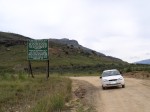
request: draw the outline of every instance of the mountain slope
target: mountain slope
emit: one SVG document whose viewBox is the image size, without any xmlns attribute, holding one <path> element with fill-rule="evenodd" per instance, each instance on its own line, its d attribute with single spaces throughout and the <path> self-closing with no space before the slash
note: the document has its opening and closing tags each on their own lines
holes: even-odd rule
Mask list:
<svg viewBox="0 0 150 112">
<path fill-rule="evenodd" d="M 31 39 L 28 37 L 26 37 L 19 34 L 10 33 L 0 32 L 0 45 L 4 45 L 8 47 L 10 46 L 22 44 L 25 44 L 28 39 Z"/>
<path fill-rule="evenodd" d="M 116 68 L 116 66 L 127 64 L 127 63 L 117 58 L 111 57 L 112 56 L 107 56 L 101 53 L 99 53 L 95 51 L 84 47 L 80 45 L 77 41 L 73 40 L 65 39 L 49 39 L 49 49 L 50 71 L 52 72 L 59 71 L 57 72 L 80 71 L 96 71 L 96 72 L 106 68 Z M 29 38 L 18 34 L 10 33 L 0 32 L 0 63 L 0 69 L 2 70 L 9 71 L 13 71 L 26 70 L 28 69 L 27 52 L 27 40 L 32 38 Z M 32 66 L 35 72 L 36 71 L 45 71 L 45 66 L 46 66 L 44 61 L 32 61 Z"/>
<path fill-rule="evenodd" d="M 147 60 L 142 60 L 134 63 L 138 64 L 150 64 L 150 59 L 145 59 Z"/>
<path fill-rule="evenodd" d="M 76 48 L 81 49 L 85 52 L 90 53 L 88 54 L 93 54 L 94 51 L 97 55 L 102 56 L 106 56 L 104 54 L 97 52 L 88 48 L 84 47 L 81 45 L 75 40 L 70 40 L 66 38 L 62 39 L 49 39 L 49 41 L 60 44 L 62 44 L 72 47 Z"/>
</svg>

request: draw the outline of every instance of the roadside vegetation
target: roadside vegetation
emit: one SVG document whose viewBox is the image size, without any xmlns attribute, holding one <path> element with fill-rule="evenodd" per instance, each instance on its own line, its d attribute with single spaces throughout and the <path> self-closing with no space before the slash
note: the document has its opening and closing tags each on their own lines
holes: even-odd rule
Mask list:
<svg viewBox="0 0 150 112">
<path fill-rule="evenodd" d="M 71 49 L 68 48 L 63 46 L 50 46 L 53 47 L 50 51 L 50 74 L 54 74 L 56 73 L 60 75 L 72 75 L 70 74 L 74 75 L 76 74 L 77 76 L 82 75 L 95 75 L 95 74 L 99 75 L 103 70 L 107 69 L 111 69 L 115 68 L 125 73 L 127 72 L 138 71 L 145 71 L 150 72 L 150 65 L 130 64 L 123 62 L 121 62 L 109 60 L 103 57 L 100 57 L 93 55 L 86 54 L 81 52 L 80 53 L 76 53 L 80 51 L 78 51 Z M 6 47 L 7 46 L 0 45 L 0 70 L 0 75 L 2 74 L 9 73 L 13 74 L 17 72 L 28 72 L 28 68 L 27 53 L 26 45 L 18 45 Z M 32 61 L 32 67 L 33 71 L 35 74 L 40 73 L 45 73 L 46 69 L 46 62 L 36 61 Z M 65 50 L 60 50 L 61 48 Z M 54 47 L 59 47 L 57 48 Z M 67 55 L 66 53 L 67 51 Z"/>
<path fill-rule="evenodd" d="M 50 75 L 49 79 L 47 81 L 45 76 L 47 63 L 43 61 L 31 61 L 33 73 L 36 78 L 31 78 L 28 74 L 29 70 L 28 69 L 27 52 L 27 48 L 26 43 L 29 38 L 23 37 L 17 34 L 0 33 L 0 112 L 48 112 L 59 111 L 67 109 L 67 107 L 65 107 L 65 103 L 71 99 L 71 80 L 65 76 L 99 76 L 103 70 L 108 69 L 113 69 L 115 68 L 124 73 L 128 73 L 132 72 L 134 77 L 135 71 L 145 71 L 148 73 L 141 77 L 150 77 L 148 74 L 150 73 L 150 65 L 130 64 L 121 60 L 117 59 L 107 56 L 97 55 L 94 50 L 91 54 L 86 52 L 79 48 L 73 46 L 73 45 L 69 46 L 51 42 L 49 45 Z M 83 108 L 82 107 L 78 109 L 78 112 L 82 112 Z"/>
<path fill-rule="evenodd" d="M 127 72 L 138 71 L 145 71 L 150 72 L 150 65 L 148 65 L 130 64 L 119 59 L 109 56 L 101 55 L 97 55 L 95 51 L 92 51 L 90 54 L 88 51 L 81 49 L 81 48 L 80 44 L 78 47 L 73 45 L 62 44 L 57 42 L 51 41 L 49 41 L 49 52 L 50 68 L 50 72 L 51 74 L 56 73 L 62 75 L 70 74 L 85 75 L 95 75 L 95 74 L 99 75 L 103 70 L 107 69 L 111 69 L 115 68 L 125 73 Z M 0 32 L 0 75 L 2 74 L 9 73 L 13 74 L 17 72 L 28 72 L 27 50 L 27 40 L 30 39 L 30 38 L 17 34 L 12 33 Z M 36 61 L 32 61 L 32 67 L 33 71 L 35 74 L 40 73 L 45 73 L 46 69 L 46 62 Z"/>
<path fill-rule="evenodd" d="M 45 75 L 36 75 L 36 77 L 34 78 L 29 77 L 26 73 L 15 74 L 11 74 L 7 73 L 5 74 L 0 76 L 0 112 L 46 112 L 60 111 L 64 109 L 65 105 L 65 103 L 69 101 L 71 97 L 71 80 L 67 78 L 55 76 L 51 76 L 48 80 L 45 79 Z"/>
</svg>

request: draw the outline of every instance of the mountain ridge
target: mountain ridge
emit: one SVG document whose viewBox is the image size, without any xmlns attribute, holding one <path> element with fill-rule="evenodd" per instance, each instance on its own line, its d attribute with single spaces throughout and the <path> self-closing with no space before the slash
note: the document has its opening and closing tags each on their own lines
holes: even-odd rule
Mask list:
<svg viewBox="0 0 150 112">
<path fill-rule="evenodd" d="M 123 61 L 120 59 L 102 54 L 88 48 L 84 47 L 78 43 L 79 42 L 75 40 L 63 39 L 49 39 L 49 51 L 50 71 L 51 72 L 66 73 L 71 72 L 85 72 L 90 74 L 93 72 L 99 72 L 105 69 L 112 68 L 123 68 L 123 65 L 127 65 L 128 63 Z M 18 34 L 10 33 L 0 32 L 0 59 L 0 70 L 5 72 L 6 71 L 10 71 L 11 73 L 15 71 L 24 70 L 22 71 L 28 70 L 27 49 L 27 41 L 33 38 L 26 37 Z M 33 70 L 39 72 L 44 72 L 45 70 L 45 62 L 43 61 L 32 61 L 33 63 Z"/>
<path fill-rule="evenodd" d="M 75 40 L 71 40 L 66 38 L 61 38 L 63 39 L 49 39 L 49 41 L 61 44 L 66 45 L 69 47 L 73 47 L 76 48 L 81 49 L 85 52 L 83 53 L 95 54 L 99 56 L 106 57 L 116 60 L 118 60 L 123 61 L 120 59 L 115 57 L 109 56 L 107 56 L 104 54 L 91 49 L 83 46 L 78 43 L 79 42 Z"/>
<path fill-rule="evenodd" d="M 146 60 L 143 60 L 139 61 L 133 63 L 137 64 L 150 64 L 150 59 L 144 59 Z"/>
<path fill-rule="evenodd" d="M 92 55 L 94 54 L 98 56 L 110 58 L 109 59 L 121 61 L 122 61 L 121 59 L 114 57 L 110 56 L 106 56 L 105 54 L 98 52 L 89 48 L 87 48 L 79 44 L 77 40 L 71 40 L 66 38 L 58 39 L 54 39 L 50 38 L 48 39 L 50 44 L 52 43 L 66 45 L 68 47 L 69 47 L 82 50 L 82 52 L 84 52 L 86 54 Z M 22 35 L 8 32 L 0 32 L 0 44 L 4 44 L 7 47 L 15 45 L 19 45 L 17 44 L 21 45 L 24 44 L 22 45 L 26 44 L 29 39 L 33 39 Z"/>
<path fill-rule="evenodd" d="M 71 47 L 78 48 L 84 50 L 89 53 L 92 54 L 92 52 L 94 52 L 98 55 L 103 56 L 107 56 L 102 53 L 100 53 L 94 50 L 84 47 L 83 46 L 79 44 L 77 40 L 72 40 L 65 38 L 61 38 L 63 39 L 50 39 L 48 40 L 56 43 L 57 43 L 66 45 Z"/>
</svg>

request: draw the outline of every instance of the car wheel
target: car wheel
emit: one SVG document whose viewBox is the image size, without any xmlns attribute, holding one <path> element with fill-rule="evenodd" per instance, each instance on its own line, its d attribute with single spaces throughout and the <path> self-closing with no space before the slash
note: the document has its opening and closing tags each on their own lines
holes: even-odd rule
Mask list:
<svg viewBox="0 0 150 112">
<path fill-rule="evenodd" d="M 102 85 L 102 89 L 105 90 L 107 88 L 103 86 Z"/>
<path fill-rule="evenodd" d="M 125 85 L 122 85 L 122 88 L 125 88 Z"/>
</svg>

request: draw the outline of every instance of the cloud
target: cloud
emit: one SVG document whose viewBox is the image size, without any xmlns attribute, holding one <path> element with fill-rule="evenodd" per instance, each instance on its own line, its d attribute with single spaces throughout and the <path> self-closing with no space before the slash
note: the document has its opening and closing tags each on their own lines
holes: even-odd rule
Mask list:
<svg viewBox="0 0 150 112">
<path fill-rule="evenodd" d="M 136 60 L 140 60 L 144 58 L 150 58 L 146 54 L 150 52 L 149 47 L 150 49 L 150 38 L 149 40 L 150 32 L 150 16 L 149 12 L 150 8 L 149 6 L 150 2 L 147 0 L 127 0 L 123 1 L 119 0 L 20 0 L 0 0 L 0 31 L 7 31 L 11 32 L 18 33 L 34 38 L 68 38 L 78 40 L 80 44 L 87 47 L 101 52 L 105 54 L 117 57 L 129 62 L 133 62 Z M 135 56 L 139 58 L 130 58 Z"/>
</svg>

